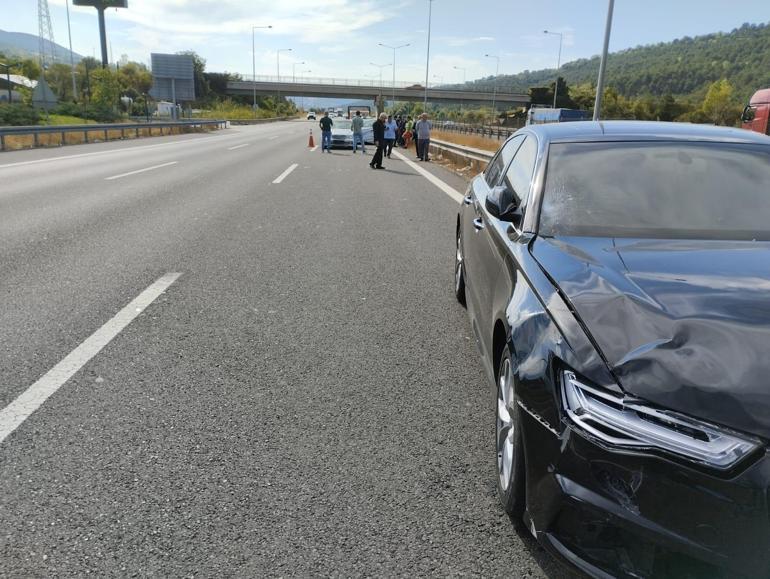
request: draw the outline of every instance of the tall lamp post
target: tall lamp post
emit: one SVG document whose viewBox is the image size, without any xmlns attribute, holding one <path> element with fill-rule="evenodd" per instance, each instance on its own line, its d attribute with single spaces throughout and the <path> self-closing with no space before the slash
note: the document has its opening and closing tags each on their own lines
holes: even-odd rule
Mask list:
<svg viewBox="0 0 770 579">
<path fill-rule="evenodd" d="M 432 2 L 435 0 L 428 0 L 429 13 L 428 14 L 428 32 L 427 41 L 426 64 L 425 86 L 424 93 L 424 112 L 427 112 L 427 99 L 428 85 L 429 73 L 430 51 L 431 30 L 432 12 Z"/>
<path fill-rule="evenodd" d="M 397 46 L 392 46 L 382 43 L 378 43 L 378 45 L 383 47 L 388 48 L 393 50 L 393 54 L 392 67 L 393 67 L 392 74 L 393 74 L 392 81 L 392 95 L 393 107 L 395 107 L 395 85 L 396 63 L 396 50 L 402 48 L 410 46 L 410 42 L 405 44 Z"/>
<path fill-rule="evenodd" d="M 456 70 L 461 70 L 463 73 L 463 89 L 465 89 L 466 85 L 466 68 L 462 67 L 454 66 L 452 67 Z M 460 112 L 462 115 L 463 109 L 463 104 L 461 100 L 460 105 Z"/>
<path fill-rule="evenodd" d="M 485 54 L 485 57 L 492 58 L 496 59 L 496 69 L 494 82 L 493 95 L 492 108 L 493 106 L 493 117 L 496 123 L 496 101 L 497 83 L 499 72 L 499 67 L 500 57 L 496 55 Z"/>
<path fill-rule="evenodd" d="M 382 69 L 389 66 L 392 66 L 392 63 L 383 64 L 379 64 L 372 62 L 369 64 L 378 68 L 379 68 L 379 97 L 382 102 Z M 384 103 L 380 103 L 383 104 L 384 108 Z"/>
<path fill-rule="evenodd" d="M 300 71 L 300 82 L 304 81 L 303 80 L 303 75 L 306 73 L 312 72 L 312 70 L 308 69 Z M 302 95 L 301 98 L 301 107 L 304 112 L 304 95 Z"/>
<path fill-rule="evenodd" d="M 255 30 L 258 29 L 272 28 L 272 25 L 268 25 L 266 26 L 252 26 L 252 60 L 253 76 L 252 80 L 253 88 L 253 114 L 256 119 L 256 77 L 255 54 Z"/>
<path fill-rule="evenodd" d="M 277 63 L 277 88 L 278 86 L 277 92 L 276 109 L 277 111 L 278 101 L 280 98 L 280 52 L 287 52 L 292 51 L 292 48 L 287 48 L 285 49 L 279 49 L 276 51 Z"/>
<path fill-rule="evenodd" d="M 558 36 L 560 40 L 559 43 L 559 49 L 557 62 L 556 77 L 554 92 L 553 109 L 557 108 L 557 103 L 558 85 L 560 65 L 561 55 L 562 51 L 563 37 L 563 33 L 552 32 L 544 29 L 544 34 L 549 35 Z"/>
<path fill-rule="evenodd" d="M 296 62 L 292 63 L 292 82 L 296 84 L 296 74 L 295 69 L 297 65 L 302 65 L 306 64 L 305 61 L 301 61 L 303 62 Z"/>
<path fill-rule="evenodd" d="M 74 56 L 72 49 L 71 28 L 70 21 L 69 0 L 66 0 L 66 12 L 68 33 L 71 71 L 72 82 L 73 96 L 73 102 L 77 101 L 77 94 L 75 73 Z"/>
<path fill-rule="evenodd" d="M 593 116 L 593 120 L 597 122 L 600 118 L 602 102 L 605 73 L 608 54 L 608 48 L 611 32 L 614 4 L 614 0 L 609 0 L 606 22 L 604 42 L 597 85 L 597 90 Z"/>
</svg>

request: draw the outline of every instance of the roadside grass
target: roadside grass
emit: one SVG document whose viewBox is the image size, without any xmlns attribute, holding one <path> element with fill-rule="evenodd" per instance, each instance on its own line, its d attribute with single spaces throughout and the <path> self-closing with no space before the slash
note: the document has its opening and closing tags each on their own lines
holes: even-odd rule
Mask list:
<svg viewBox="0 0 770 579">
<path fill-rule="evenodd" d="M 39 124 L 44 125 L 65 125 L 88 124 L 95 124 L 95 121 L 89 120 L 74 116 L 66 115 L 50 114 L 47 123 L 45 118 L 41 119 Z"/>
<path fill-rule="evenodd" d="M 257 108 L 256 115 L 250 106 L 238 104 L 229 100 L 217 103 L 214 107 L 202 110 L 194 116 L 201 118 L 215 118 L 233 120 L 241 120 L 271 118 L 275 116 L 275 112 Z"/>
<path fill-rule="evenodd" d="M 476 135 L 465 134 L 446 131 L 433 130 L 431 136 L 433 138 L 450 142 L 456 144 L 475 148 L 492 152 L 496 152 L 504 142 L 504 140 L 493 139 Z"/>
</svg>

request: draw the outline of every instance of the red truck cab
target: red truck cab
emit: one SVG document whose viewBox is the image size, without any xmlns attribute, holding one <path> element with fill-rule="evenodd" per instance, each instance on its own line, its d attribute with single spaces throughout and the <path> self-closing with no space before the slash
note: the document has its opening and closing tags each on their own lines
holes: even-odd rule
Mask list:
<svg viewBox="0 0 770 579">
<path fill-rule="evenodd" d="M 742 128 L 761 133 L 766 135 L 770 135 L 770 88 L 759 90 L 751 97 L 750 102 L 745 108 L 741 117 L 742 123 Z"/>
</svg>

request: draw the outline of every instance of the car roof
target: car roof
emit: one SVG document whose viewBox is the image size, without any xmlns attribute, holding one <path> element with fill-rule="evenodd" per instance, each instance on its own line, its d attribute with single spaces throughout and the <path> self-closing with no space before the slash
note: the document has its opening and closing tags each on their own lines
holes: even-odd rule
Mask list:
<svg viewBox="0 0 770 579">
<path fill-rule="evenodd" d="M 529 125 L 522 130 L 534 133 L 547 141 L 556 142 L 661 140 L 678 140 L 724 142 L 770 145 L 770 138 L 759 133 L 741 129 L 686 123 L 643 121 L 574 121 L 536 125 Z"/>
</svg>

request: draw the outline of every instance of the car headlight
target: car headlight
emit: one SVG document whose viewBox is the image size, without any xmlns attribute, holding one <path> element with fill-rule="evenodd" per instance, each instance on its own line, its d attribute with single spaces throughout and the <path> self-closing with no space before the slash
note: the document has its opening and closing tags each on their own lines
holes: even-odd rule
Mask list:
<svg viewBox="0 0 770 579">
<path fill-rule="evenodd" d="M 584 383 L 572 371 L 563 371 L 562 376 L 562 395 L 564 407 L 569 420 L 580 429 L 607 445 L 621 449 L 636 450 L 656 450 L 671 454 L 686 460 L 722 470 L 729 470 L 760 447 L 761 441 L 673 412 L 656 409 L 638 400 L 620 397 Z"/>
</svg>

